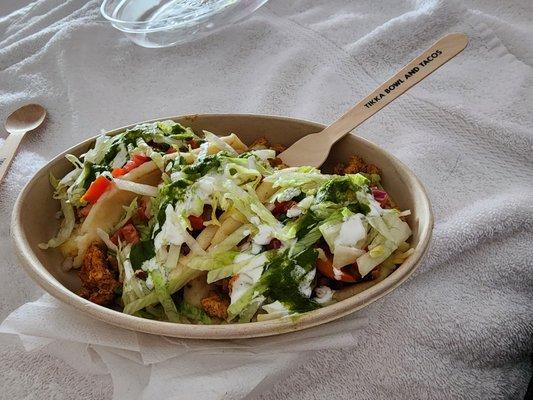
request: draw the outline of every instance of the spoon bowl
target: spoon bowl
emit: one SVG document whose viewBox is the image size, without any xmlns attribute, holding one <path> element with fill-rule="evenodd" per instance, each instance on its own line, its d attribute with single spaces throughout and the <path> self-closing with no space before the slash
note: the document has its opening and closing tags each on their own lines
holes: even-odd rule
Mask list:
<svg viewBox="0 0 533 400">
<path fill-rule="evenodd" d="M 27 132 L 35 129 L 42 124 L 46 116 L 46 110 L 41 106 L 37 104 L 30 104 L 21 107 L 9 115 L 5 123 L 5 128 L 9 135 L 0 149 L 0 182 L 3 180 L 12 161 L 15 155 L 20 143 Z"/>
<path fill-rule="evenodd" d="M 8 116 L 5 125 L 5 129 L 11 134 L 24 132 L 25 133 L 34 129 L 41 125 L 46 116 L 46 110 L 41 105 L 35 104 L 28 104 L 18 109 Z"/>
</svg>

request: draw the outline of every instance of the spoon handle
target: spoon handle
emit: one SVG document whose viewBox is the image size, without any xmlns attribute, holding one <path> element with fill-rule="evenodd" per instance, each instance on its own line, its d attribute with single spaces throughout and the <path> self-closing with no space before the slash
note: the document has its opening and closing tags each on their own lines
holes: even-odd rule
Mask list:
<svg viewBox="0 0 533 400">
<path fill-rule="evenodd" d="M 359 102 L 339 119 L 322 131 L 319 135 L 327 135 L 332 145 L 333 144 L 356 127 L 390 103 L 462 51 L 468 43 L 468 38 L 463 33 L 452 33 L 443 37 L 431 46 L 419 56 L 414 59 L 381 85 Z"/>
<path fill-rule="evenodd" d="M 23 137 L 26 132 L 15 132 L 17 133 L 12 133 L 8 136 L 3 144 L 0 148 L 0 183 L 3 180 L 14 156 Z"/>
</svg>

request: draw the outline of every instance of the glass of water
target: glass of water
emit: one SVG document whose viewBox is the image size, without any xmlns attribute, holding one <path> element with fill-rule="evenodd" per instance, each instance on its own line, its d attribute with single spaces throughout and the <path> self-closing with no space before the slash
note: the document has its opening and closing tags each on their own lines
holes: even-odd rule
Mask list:
<svg viewBox="0 0 533 400">
<path fill-rule="evenodd" d="M 116 28 L 137 44 L 144 47 L 153 48 L 166 47 L 182 43 L 208 35 L 224 27 L 234 23 L 248 16 L 269 0 L 104 0 L 101 6 L 101 13 Z"/>
</svg>

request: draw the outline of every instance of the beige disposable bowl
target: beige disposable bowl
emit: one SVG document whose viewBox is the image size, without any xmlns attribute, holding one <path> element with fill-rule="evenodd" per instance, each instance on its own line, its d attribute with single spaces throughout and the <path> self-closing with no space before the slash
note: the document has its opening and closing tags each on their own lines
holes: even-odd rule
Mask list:
<svg viewBox="0 0 533 400">
<path fill-rule="evenodd" d="M 92 303 L 74 294 L 80 284 L 75 271 L 65 272 L 61 269 L 62 258 L 58 251 L 39 249 L 38 244 L 46 241 L 56 233 L 58 224 L 55 215 L 59 208 L 58 202 L 52 199 L 52 191 L 48 178 L 50 172 L 59 177 L 68 172 L 71 167 L 64 157 L 68 153 L 78 155 L 87 150 L 95 138 L 90 139 L 58 155 L 40 170 L 23 189 L 15 204 L 11 224 L 13 238 L 22 264 L 30 276 L 50 294 L 84 314 L 120 327 L 148 333 L 182 338 L 215 339 L 246 338 L 273 335 L 300 330 L 329 322 L 360 309 L 387 294 L 407 279 L 418 265 L 428 246 L 432 232 L 433 220 L 430 204 L 422 184 L 408 168 L 394 157 L 367 140 L 354 135 L 348 135 L 335 145 L 324 167 L 326 171 L 338 161 L 345 161 L 352 155 L 356 154 L 380 167 L 383 173 L 383 185 L 401 209 L 410 209 L 412 213 L 408 220 L 413 232 L 411 242 L 415 251 L 398 269 L 385 279 L 364 291 L 337 303 L 305 314 L 298 317 L 240 324 L 212 325 L 192 325 L 155 321 L 124 314 Z M 229 114 L 225 115 L 207 114 L 167 118 L 191 127 L 196 131 L 207 130 L 222 135 L 234 132 L 248 145 L 257 138 L 266 136 L 274 143 L 289 145 L 305 135 L 319 131 L 325 127 L 321 124 L 300 120 L 274 116 Z M 110 131 L 111 135 L 122 131 L 131 126 Z"/>
</svg>

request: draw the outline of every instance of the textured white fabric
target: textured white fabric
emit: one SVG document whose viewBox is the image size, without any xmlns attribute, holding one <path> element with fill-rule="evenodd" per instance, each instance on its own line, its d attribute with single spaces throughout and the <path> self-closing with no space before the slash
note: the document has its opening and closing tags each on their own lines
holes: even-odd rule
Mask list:
<svg viewBox="0 0 533 400">
<path fill-rule="evenodd" d="M 407 1 L 273 0 L 250 19 L 209 38 L 176 48 L 156 50 L 138 48 L 112 29 L 98 14 L 97 2 L 45 0 L 0 18 L 0 119 L 24 102 L 37 101 L 51 112 L 47 125 L 26 139 L 0 191 L 0 319 L 42 293 L 19 267 L 9 243 L 8 223 L 14 198 L 34 171 L 56 153 L 101 130 L 157 116 L 202 112 L 243 112 L 287 115 L 329 122 L 411 58 L 448 31 L 464 31 L 470 38 L 470 46 L 458 57 L 366 123 L 357 131 L 403 160 L 426 184 L 436 215 L 434 237 L 427 260 L 407 283 L 385 298 L 357 314 L 369 321 L 365 329 L 353 331 L 356 347 L 323 350 L 309 355 L 301 365 L 278 369 L 272 391 L 262 385 L 249 396 L 263 399 L 434 398 L 523 398 L 531 372 L 533 260 L 531 246 L 533 235 L 532 95 L 533 79 L 533 8 L 530 1 Z M 5 344 L 0 349 L 0 399 L 111 399 L 111 377 L 94 373 L 103 369 L 103 363 L 83 370 L 91 361 L 113 363 L 131 353 L 86 351 L 87 362 L 71 359 L 81 349 L 71 344 L 48 349 L 65 361 L 47 355 L 43 349 L 26 352 L 14 341 Z M 151 371 L 171 382 L 184 374 L 170 365 L 164 370 Z M 145 377 L 142 367 L 132 361 L 129 376 Z M 44 345 L 30 338 L 23 338 L 27 346 Z M 115 390 L 125 390 L 120 379 L 114 379 Z M 147 398 L 166 398 L 150 391 Z"/>
</svg>

